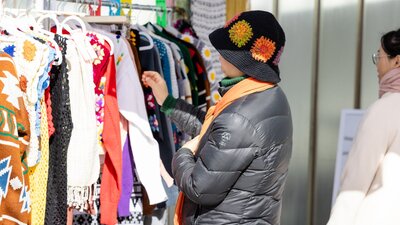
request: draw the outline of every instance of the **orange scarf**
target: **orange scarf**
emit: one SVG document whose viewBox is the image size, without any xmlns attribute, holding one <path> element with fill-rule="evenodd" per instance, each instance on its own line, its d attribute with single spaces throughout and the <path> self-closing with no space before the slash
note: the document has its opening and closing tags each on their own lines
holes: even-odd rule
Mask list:
<svg viewBox="0 0 400 225">
<path fill-rule="evenodd" d="M 229 90 L 215 106 L 210 107 L 207 112 L 199 137 L 199 141 L 206 132 L 209 126 L 218 115 L 227 107 L 233 102 L 238 99 L 244 96 L 254 93 L 263 91 L 268 89 L 274 87 L 274 84 L 265 82 L 259 81 L 253 78 L 247 78 L 238 83 Z M 174 225 L 183 225 L 182 211 L 184 200 L 184 196 L 183 192 L 179 192 L 175 210 L 174 221 Z"/>
</svg>

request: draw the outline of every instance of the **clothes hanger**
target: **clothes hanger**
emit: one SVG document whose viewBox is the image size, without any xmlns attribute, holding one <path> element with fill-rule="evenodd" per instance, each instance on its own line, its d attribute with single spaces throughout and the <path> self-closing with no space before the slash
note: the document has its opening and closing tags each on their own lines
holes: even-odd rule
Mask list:
<svg viewBox="0 0 400 225">
<path fill-rule="evenodd" d="M 115 50 L 114 44 L 110 38 L 105 35 L 101 34 L 102 33 L 95 32 L 96 35 L 100 37 L 100 38 L 105 40 L 110 46 L 110 55 L 113 55 L 114 53 L 114 48 Z M 82 20 L 84 24 L 85 24 L 89 31 L 90 30 L 94 30 L 90 24 L 83 20 Z"/>
<path fill-rule="evenodd" d="M 0 20 L 0 28 L 2 28 L 7 31 L 10 35 L 17 37 L 25 37 L 26 35 L 26 34 L 18 30 L 16 25 L 18 24 L 16 20 L 16 18 L 8 16 L 9 15 L 3 14 Z"/>
<path fill-rule="evenodd" d="M 139 34 L 145 36 L 149 42 L 149 45 L 147 46 L 143 46 L 139 47 L 139 51 L 144 51 L 152 49 L 154 47 L 154 43 L 153 40 L 149 34 L 143 31 L 140 31 Z"/>
<path fill-rule="evenodd" d="M 97 11 L 99 7 L 100 1 L 101 0 L 93 0 L 93 1 L 92 5 L 89 1 L 89 7 L 92 11 L 93 13 L 93 17 L 94 15 Z"/>
<path fill-rule="evenodd" d="M 81 54 L 84 59 L 91 62 L 98 57 L 96 53 L 92 47 L 91 46 L 87 36 L 87 30 L 86 25 L 82 19 L 74 15 L 70 16 L 69 16 L 62 21 L 60 28 L 57 32 L 58 33 L 62 33 L 62 29 L 65 28 L 70 34 L 70 35 L 76 44 L 78 50 Z M 67 24 L 68 22 L 72 22 L 73 21 L 79 23 L 80 29 L 76 29 L 72 30 Z"/>
<path fill-rule="evenodd" d="M 47 39 L 47 41 L 51 42 L 52 46 L 53 45 L 56 52 L 56 58 L 59 60 L 55 60 L 54 63 L 56 65 L 61 65 L 62 61 L 62 54 L 61 50 L 59 46 L 55 41 L 54 38 L 55 34 L 49 31 L 45 30 L 42 26 L 42 22 L 46 19 L 54 20 L 53 21 L 56 27 L 56 30 L 58 30 L 60 26 L 60 24 L 55 14 L 42 14 L 37 20 L 35 28 L 34 26 L 34 31 L 36 31 L 42 34 L 44 34 L 51 38 Z"/>
<path fill-rule="evenodd" d="M 139 34 L 143 36 L 148 40 L 149 44 L 148 46 L 141 46 L 139 47 L 139 51 L 144 51 L 152 49 L 154 47 L 154 43 L 152 37 L 147 33 L 143 31 L 143 29 L 142 28 L 139 32 Z M 136 26 L 138 28 L 139 28 L 142 26 L 138 24 L 138 20 L 136 19 L 136 23 L 137 24 L 133 25 L 130 26 L 134 28 Z M 137 19 L 138 18 L 141 11 L 139 11 L 136 16 L 136 17 Z"/>
<path fill-rule="evenodd" d="M 68 32 L 72 34 L 72 33 L 77 32 L 75 31 L 80 29 L 78 29 L 72 30 L 70 26 L 66 24 L 70 21 L 74 21 L 79 23 L 81 31 L 86 34 L 87 32 L 86 26 L 83 20 L 77 16 L 73 15 L 65 18 L 61 23 L 60 28 L 57 32 L 58 34 L 62 34 L 62 29 L 66 29 Z"/>
<path fill-rule="evenodd" d="M 118 11 L 119 10 L 121 6 L 120 5 L 117 1 L 112 0 L 110 3 L 111 3 L 110 6 L 110 8 L 111 16 L 115 16 Z"/>
</svg>

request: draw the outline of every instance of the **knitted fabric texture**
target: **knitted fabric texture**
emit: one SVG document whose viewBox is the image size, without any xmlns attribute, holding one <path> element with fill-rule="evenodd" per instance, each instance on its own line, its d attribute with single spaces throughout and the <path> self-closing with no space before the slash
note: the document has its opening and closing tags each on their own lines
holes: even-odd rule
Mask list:
<svg viewBox="0 0 400 225">
<path fill-rule="evenodd" d="M 46 105 L 43 99 L 41 102 L 41 120 L 40 129 L 41 127 L 40 137 L 41 159 L 38 165 L 30 169 L 31 194 L 32 208 L 32 224 L 44 224 L 45 212 L 46 206 L 46 202 L 47 182 L 48 178 L 49 148 L 49 142 L 47 112 Z"/>
<path fill-rule="evenodd" d="M 207 46 L 205 42 L 201 40 L 191 36 L 188 34 L 181 34 L 177 36 L 181 39 L 194 45 L 201 55 L 205 68 L 206 68 L 207 76 L 210 86 L 211 97 L 211 101 L 212 105 L 216 103 L 217 102 L 219 98 L 218 89 L 219 88 L 217 80 L 217 75 L 212 62 L 212 52 L 211 47 Z"/>
<path fill-rule="evenodd" d="M 262 81 L 276 83 L 280 82 L 280 73 L 278 65 L 285 43 L 285 35 L 284 31 L 274 16 L 269 12 L 258 10 L 242 12 L 235 21 L 230 21 L 222 28 L 217 29 L 210 34 L 209 38 L 212 44 L 217 50 L 223 58 L 232 64 L 241 71 L 247 75 Z"/>
<path fill-rule="evenodd" d="M 214 47 L 211 47 L 212 45 L 208 37 L 211 32 L 219 28 L 224 26 L 226 17 L 226 0 L 192 0 L 190 5 L 192 14 L 190 19 L 194 29 L 198 35 L 200 40 L 206 43 L 210 47 L 212 55 L 212 64 L 216 74 L 216 82 L 220 81 L 224 76 L 224 75 L 221 69 L 221 65 L 218 57 L 218 53 Z"/>
<path fill-rule="evenodd" d="M 67 167 L 68 199 L 67 205 L 81 211 L 89 209 L 89 201 L 92 194 L 91 186 L 97 181 L 100 169 L 99 150 L 97 134 L 95 102 L 95 95 L 94 91 L 95 87 L 93 80 L 93 66 L 91 61 L 84 59 L 83 55 L 79 53 L 78 45 L 73 41 L 68 40 L 67 43 L 68 47 L 66 57 L 68 73 L 69 87 L 69 98 L 73 127 L 67 153 Z M 93 47 L 89 45 L 85 48 L 89 49 Z"/>
<path fill-rule="evenodd" d="M 28 166 L 33 166 L 37 164 L 40 158 L 39 145 L 38 135 L 36 133 L 35 127 L 37 115 L 35 109 L 35 105 L 38 100 L 38 93 L 37 88 L 40 75 L 44 73 L 46 65 L 48 61 L 50 50 L 49 52 L 49 47 L 34 39 L 27 38 L 25 39 L 19 39 L 16 44 L 17 46 L 16 57 L 16 61 L 18 72 L 19 77 L 23 77 L 27 79 L 26 88 L 24 92 L 24 97 L 25 105 L 29 115 L 30 127 L 30 131 L 31 135 L 30 139 L 28 157 Z"/>
<path fill-rule="evenodd" d="M 15 46 L 13 49 L 13 56 L 18 74 L 18 76 L 22 83 L 21 88 L 23 92 L 24 103 L 29 115 L 30 127 L 30 139 L 28 155 L 28 166 L 33 166 L 38 163 L 40 157 L 38 135 L 36 134 L 35 127 L 37 115 L 35 109 L 35 105 L 38 100 L 38 92 L 37 88 L 40 75 L 44 73 L 46 65 L 49 62 L 48 59 L 50 51 L 48 46 L 44 44 L 42 40 L 39 41 L 33 38 L 27 36 L 16 39 Z M 0 48 L 4 48 L 5 43 L 0 43 Z"/>
<path fill-rule="evenodd" d="M 53 66 L 51 73 L 51 79 L 50 83 L 52 106 L 52 113 L 55 132 L 50 140 L 49 165 L 47 189 L 46 199 L 47 197 L 45 217 L 45 224 L 66 224 L 67 214 L 67 152 L 73 126 L 72 127 L 72 122 L 69 97 L 69 84 L 67 70 L 67 64 L 65 56 L 67 48 L 66 39 L 56 34 L 55 39 L 56 43 L 62 48 L 62 64 L 58 66 Z"/>
<path fill-rule="evenodd" d="M 27 145 L 29 141 L 29 122 L 27 112 L 25 108 L 20 87 L 20 83 L 18 79 L 15 65 L 11 57 L 5 53 L 0 53 L 0 112 L 2 120 L 0 124 L 0 216 L 1 224 L 14 224 L 17 222 L 20 224 L 30 224 L 30 200 L 29 196 L 30 192 L 28 172 L 26 161 L 26 155 Z"/>
</svg>

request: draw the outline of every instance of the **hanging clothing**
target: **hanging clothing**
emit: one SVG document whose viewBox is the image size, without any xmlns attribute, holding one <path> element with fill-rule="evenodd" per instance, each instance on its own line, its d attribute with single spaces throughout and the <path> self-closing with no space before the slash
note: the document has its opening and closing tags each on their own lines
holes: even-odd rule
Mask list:
<svg viewBox="0 0 400 225">
<path fill-rule="evenodd" d="M 211 32 L 225 25 L 226 9 L 226 4 L 227 4 L 225 0 L 190 0 L 190 6 L 191 16 L 190 21 L 194 29 L 197 33 L 199 35 L 199 39 L 205 42 L 210 48 L 212 52 L 212 61 L 213 67 L 216 73 L 216 78 L 217 82 L 221 80 L 224 76 L 219 59 L 217 50 L 213 47 L 208 37 Z"/>
<path fill-rule="evenodd" d="M 187 34 L 197 39 L 199 39 L 199 38 L 196 32 L 192 26 L 187 20 L 183 19 L 176 20 L 173 26 L 183 34 Z"/>
<path fill-rule="evenodd" d="M 26 224 L 30 223 L 31 202 L 29 197 L 30 191 L 26 153 L 30 135 L 28 114 L 25 108 L 22 91 L 21 91 L 15 64 L 11 57 L 5 53 L 0 53 L 0 112 L 4 121 L 0 126 L 0 217 L 0 221 L 7 224 L 18 223 Z"/>
<path fill-rule="evenodd" d="M 193 45 L 178 38 L 174 36 L 170 33 L 164 29 L 161 32 L 157 27 L 153 25 L 153 30 L 154 28 L 156 35 L 160 35 L 169 40 L 177 42 L 182 44 L 182 47 L 186 48 L 189 55 L 186 56 L 188 61 L 192 66 L 192 68 L 195 78 L 193 85 L 195 85 L 195 88 L 198 92 L 198 100 L 197 104 L 193 104 L 203 109 L 207 109 L 210 105 L 210 89 L 209 84 L 207 79 L 206 70 L 203 62 L 201 56 Z"/>
<path fill-rule="evenodd" d="M 139 177 L 144 186 L 149 189 L 150 203 L 155 204 L 166 200 L 166 195 L 162 185 L 160 173 L 159 161 L 160 157 L 158 151 L 158 145 L 152 136 L 150 127 L 147 118 L 144 102 L 139 100 L 137 101 L 132 101 L 132 95 L 136 99 L 144 99 L 143 93 L 140 85 L 139 76 L 135 70 L 134 61 L 131 57 L 128 41 L 118 36 L 112 34 L 104 33 L 113 41 L 115 49 L 114 50 L 116 62 L 117 76 L 117 86 L 119 110 L 122 116 L 126 118 L 129 122 L 129 128 L 130 139 L 132 146 L 132 152 Z M 146 151 L 141 150 L 146 149 Z"/>
<path fill-rule="evenodd" d="M 185 71 L 188 75 L 188 77 L 190 81 L 191 93 L 193 105 L 198 106 L 199 104 L 199 92 L 200 92 L 197 86 L 197 77 L 196 77 L 194 65 L 191 59 L 191 55 L 188 48 L 186 47 L 182 41 L 176 38 L 174 38 L 163 33 L 157 28 L 153 25 L 148 23 L 148 27 L 152 28 L 156 34 L 176 44 L 179 48 L 182 53 L 185 65 Z"/>
<path fill-rule="evenodd" d="M 129 133 L 131 143 L 133 147 L 132 150 L 139 177 L 148 192 L 151 204 L 155 204 L 166 200 L 166 195 L 161 182 L 159 162 L 160 157 L 157 143 L 152 136 L 151 129 L 148 123 L 146 109 L 143 101 L 144 97 L 143 93 L 137 72 L 134 67 L 134 60 L 130 57 L 129 46 L 126 40 L 116 38 L 114 37 L 115 52 L 117 56 L 117 85 L 118 101 L 120 109 L 120 113 L 129 121 Z M 137 101 L 132 101 L 132 96 L 134 96 Z M 146 148 L 146 152 L 142 150 Z"/>
<path fill-rule="evenodd" d="M 118 201 L 120 197 L 121 191 L 122 165 L 120 122 L 120 118 L 116 87 L 116 71 L 114 55 L 110 55 L 106 73 L 105 100 L 105 105 L 103 139 L 105 154 L 101 187 L 102 191 L 100 194 L 100 200 L 102 204 L 102 210 L 103 214 L 102 219 L 102 223 L 107 224 L 115 224 L 117 213 Z"/>
<path fill-rule="evenodd" d="M 122 190 L 121 195 L 118 206 L 118 213 L 119 217 L 124 216 L 124 217 L 129 216 L 130 216 L 130 207 L 129 209 L 130 198 L 132 191 L 134 175 L 134 169 L 133 171 L 134 166 L 133 157 L 131 153 L 131 147 L 130 143 L 129 138 L 130 137 L 126 136 L 125 143 L 123 147 L 123 151 L 122 174 L 123 179 L 122 180 Z"/>
<path fill-rule="evenodd" d="M 164 78 L 167 84 L 168 92 L 174 96 L 175 98 L 179 97 L 178 86 L 175 70 L 175 64 L 173 60 L 171 62 L 172 53 L 170 48 L 166 44 L 159 40 L 154 38 L 153 41 L 159 53 L 158 58 L 160 58 L 163 71 Z"/>
<path fill-rule="evenodd" d="M 200 54 L 204 64 L 206 71 L 209 84 L 210 85 L 211 105 L 215 104 L 219 99 L 220 97 L 218 90 L 219 86 L 217 80 L 217 76 L 216 72 L 213 67 L 212 60 L 212 53 L 211 48 L 206 45 L 206 43 L 199 39 L 193 36 L 189 33 L 185 33 L 185 30 L 176 30 L 172 27 L 167 27 L 166 30 L 169 31 L 180 39 L 192 44 L 197 49 Z M 181 33 L 178 32 L 180 31 Z"/>
<path fill-rule="evenodd" d="M 106 72 L 110 55 L 110 50 L 106 46 L 105 40 L 100 37 L 95 33 L 91 32 L 86 34 L 90 38 L 90 42 L 93 48 L 97 54 L 97 58 L 93 62 L 93 79 L 95 86 L 94 90 L 96 98 L 96 110 L 97 128 L 97 132 L 98 144 L 100 148 L 103 148 L 103 141 L 104 119 L 105 94 L 106 76 Z"/>
<path fill-rule="evenodd" d="M 41 133 L 41 127 L 40 129 L 41 123 L 41 99 L 43 98 L 45 90 L 49 87 L 50 83 L 50 78 L 49 74 L 51 67 L 52 63 L 53 64 L 56 57 L 56 51 L 52 48 L 51 43 L 47 43 L 47 45 L 51 46 L 48 48 L 49 50 L 48 58 L 43 57 L 43 64 L 45 65 L 44 69 L 43 74 L 39 76 L 38 80 L 37 89 L 37 94 L 38 96 L 37 101 L 35 105 L 36 117 L 35 131 L 38 137 Z M 46 42 L 44 41 L 41 43 L 46 44 Z M 40 41 L 39 38 L 38 41 Z"/>
<path fill-rule="evenodd" d="M 23 92 L 24 103 L 29 115 L 30 129 L 30 139 L 28 155 L 28 166 L 34 166 L 39 162 L 40 156 L 38 135 L 36 132 L 36 123 L 37 115 L 35 107 L 38 101 L 38 84 L 39 78 L 44 72 L 48 63 L 49 55 L 51 54 L 48 46 L 37 40 L 38 39 L 27 36 L 20 37 L 16 39 L 15 43 L 11 44 L 4 43 L 0 43 L 0 48 L 6 49 L 7 51 L 12 52 L 13 57 L 14 57 L 19 79 L 24 83 Z"/>
<path fill-rule="evenodd" d="M 125 224 L 134 225 L 142 225 L 143 223 L 142 195 L 141 184 L 139 180 L 136 172 L 135 172 L 133 181 L 134 185 L 132 191 L 130 199 L 130 215 L 125 217 L 116 217 L 116 222 L 112 225 L 127 225 Z M 99 199 L 99 195 L 101 194 L 102 189 L 100 188 L 102 181 L 102 174 L 97 182 L 95 194 L 94 199 L 95 205 L 97 212 L 101 212 L 97 215 L 92 215 L 85 213 L 78 213 L 74 215 L 73 221 L 73 225 L 101 225 L 106 223 L 100 222 L 104 212 L 100 210 L 104 207 Z"/>
<path fill-rule="evenodd" d="M 32 203 L 32 217 L 31 215 L 32 224 L 44 224 L 46 204 L 46 197 L 48 177 L 49 159 L 49 133 L 48 128 L 47 107 L 43 99 L 41 102 L 41 122 L 40 126 L 41 130 L 40 135 L 40 140 L 41 158 L 39 163 L 34 167 L 30 169 L 30 176 L 29 176 L 31 187 L 31 195 L 30 195 Z"/>
<path fill-rule="evenodd" d="M 218 84 L 215 80 L 215 72 L 212 67 L 211 58 L 211 52 L 210 48 L 206 47 L 203 42 L 190 35 L 186 34 L 182 34 L 177 30 L 173 27 L 168 27 L 164 29 L 170 34 L 188 43 L 188 47 L 192 55 L 192 60 L 195 64 L 196 71 L 196 75 L 202 78 L 197 82 L 203 82 L 200 80 L 203 80 L 206 98 L 207 103 L 207 107 L 201 107 L 205 110 L 212 105 L 210 104 L 217 101 L 210 101 L 210 93 L 214 91 L 214 92 L 218 90 Z M 207 76 L 207 79 L 203 78 Z"/>
<path fill-rule="evenodd" d="M 89 210 L 89 203 L 92 193 L 92 186 L 98 179 L 100 167 L 99 156 L 99 150 L 97 134 L 95 102 L 95 86 L 93 80 L 93 67 L 92 62 L 86 59 L 79 53 L 78 48 L 74 41 L 68 41 L 68 47 L 66 56 L 68 73 L 69 87 L 69 95 L 70 105 L 73 127 L 67 153 L 68 196 L 68 206 L 73 207 L 79 210 Z"/>
<path fill-rule="evenodd" d="M 67 214 L 67 153 L 73 125 L 72 122 L 69 95 L 69 86 L 67 66 L 67 61 L 65 57 L 67 50 L 67 39 L 56 34 L 54 39 L 61 49 L 62 55 L 62 62 L 60 66 L 52 66 L 50 78 L 50 90 L 52 105 L 52 113 L 55 130 L 55 132 L 50 140 L 49 169 L 46 199 L 46 205 L 45 224 L 66 224 Z"/>
<path fill-rule="evenodd" d="M 144 93 L 145 95 L 146 109 L 149 116 L 149 121 L 152 131 L 153 136 L 157 141 L 159 145 L 159 153 L 162 161 L 169 174 L 172 175 L 171 168 L 171 163 L 172 157 L 175 151 L 174 142 L 172 132 L 171 122 L 162 114 L 153 94 L 150 87 L 143 87 Z M 156 71 L 162 74 L 164 70 L 168 72 L 168 68 L 162 68 L 160 61 L 160 56 L 156 48 L 151 49 L 139 51 L 139 54 L 141 59 L 141 67 L 146 71 Z M 148 45 L 144 39 L 140 42 L 144 46 Z"/>
</svg>

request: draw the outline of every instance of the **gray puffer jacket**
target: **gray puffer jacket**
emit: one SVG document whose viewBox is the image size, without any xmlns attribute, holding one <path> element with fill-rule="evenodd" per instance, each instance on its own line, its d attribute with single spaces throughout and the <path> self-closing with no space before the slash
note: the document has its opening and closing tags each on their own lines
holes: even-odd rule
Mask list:
<svg viewBox="0 0 400 225">
<path fill-rule="evenodd" d="M 199 148 L 195 156 L 189 149 L 182 148 L 174 155 L 172 168 L 176 184 L 186 196 L 183 208 L 184 225 L 195 224 L 211 225 L 216 224 L 280 225 L 281 200 L 292 150 L 292 123 L 290 109 L 286 98 L 280 87 L 276 86 L 265 91 L 248 95 L 238 99 L 226 108 L 213 122 L 206 133 L 200 141 Z M 185 102 L 178 100 L 170 116 L 180 129 L 193 135 L 198 135 L 205 114 Z M 220 91 L 222 95 L 229 89 L 225 88 Z"/>
</svg>

